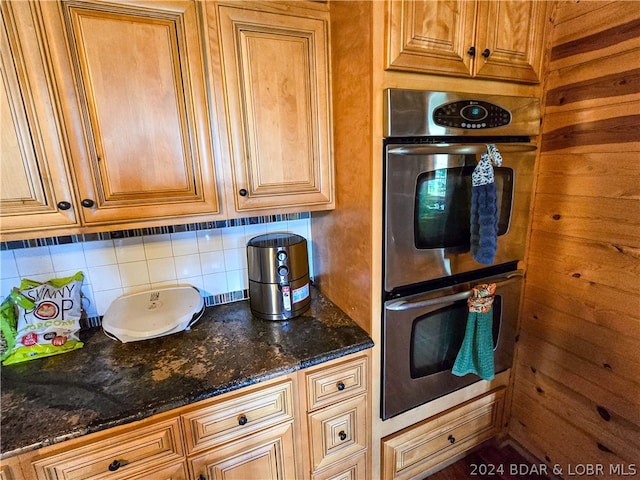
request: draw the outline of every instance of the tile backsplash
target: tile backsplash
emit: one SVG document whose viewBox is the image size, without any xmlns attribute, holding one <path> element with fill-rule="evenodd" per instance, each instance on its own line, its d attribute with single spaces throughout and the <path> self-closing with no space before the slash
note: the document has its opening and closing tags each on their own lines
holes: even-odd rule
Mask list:
<svg viewBox="0 0 640 480">
<path fill-rule="evenodd" d="M 230 302 L 248 297 L 248 278 L 246 254 L 246 244 L 253 236 L 275 232 L 287 232 L 299 234 L 307 239 L 308 245 L 310 275 L 313 279 L 311 227 L 308 213 L 274 221 L 254 219 L 250 222 L 232 221 L 237 225 L 181 231 L 173 228 L 157 230 L 163 233 L 145 231 L 139 235 L 111 238 L 65 243 L 39 241 L 39 246 L 16 248 L 16 242 L 0 251 L 1 293 L 3 299 L 24 278 L 40 281 L 69 276 L 81 270 L 84 274 L 83 292 L 87 317 L 97 319 L 103 315 L 113 300 L 121 295 L 165 285 L 192 284 L 200 290 L 208 305 Z"/>
</svg>

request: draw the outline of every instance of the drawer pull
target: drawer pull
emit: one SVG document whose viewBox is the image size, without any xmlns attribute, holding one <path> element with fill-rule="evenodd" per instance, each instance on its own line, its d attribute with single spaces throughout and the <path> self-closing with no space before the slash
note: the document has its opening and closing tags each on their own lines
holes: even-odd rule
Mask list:
<svg viewBox="0 0 640 480">
<path fill-rule="evenodd" d="M 242 426 L 246 424 L 247 424 L 248 420 L 246 416 L 246 415 L 243 414 L 238 417 L 238 423 L 241 427 Z"/>
<path fill-rule="evenodd" d="M 448 439 L 451 444 L 454 444 L 456 440 L 454 436 L 449 434 Z"/>
<path fill-rule="evenodd" d="M 201 474 L 199 475 L 197 480 L 207 480 L 205 476 Z"/>
<path fill-rule="evenodd" d="M 347 438 L 347 434 L 343 431 L 340 431 L 338 435 L 339 435 L 340 440 L 343 441 Z"/>
<path fill-rule="evenodd" d="M 108 467 L 108 470 L 113 472 L 118 470 L 120 468 L 121 464 L 118 460 L 114 460 Z"/>
<path fill-rule="evenodd" d="M 337 383 L 337 388 L 339 391 L 343 391 L 346 387 L 346 385 L 341 381 Z"/>
</svg>

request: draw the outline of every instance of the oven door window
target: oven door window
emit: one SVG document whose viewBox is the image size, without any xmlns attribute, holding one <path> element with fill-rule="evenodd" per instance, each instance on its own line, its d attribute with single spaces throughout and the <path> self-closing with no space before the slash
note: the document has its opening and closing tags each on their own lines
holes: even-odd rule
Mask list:
<svg viewBox="0 0 640 480">
<path fill-rule="evenodd" d="M 414 241 L 416 249 L 429 249 L 446 248 L 461 252 L 469 251 L 470 245 L 470 211 L 472 187 L 471 176 L 475 166 L 464 166 L 422 172 L 417 178 L 414 213 Z M 498 236 L 505 234 L 509 227 L 513 194 L 513 170 L 506 167 L 496 167 L 494 170 L 497 193 L 498 221 Z M 474 165 L 476 158 L 471 155 Z"/>
<path fill-rule="evenodd" d="M 415 379 L 427 376 L 451 369 L 462 344 L 465 332 L 468 315 L 468 309 L 466 301 L 460 301 L 416 318 L 413 322 L 410 343 L 410 368 L 411 378 Z M 502 317 L 502 297 L 496 294 L 493 305 L 493 336 L 494 352 L 497 347 Z"/>
</svg>

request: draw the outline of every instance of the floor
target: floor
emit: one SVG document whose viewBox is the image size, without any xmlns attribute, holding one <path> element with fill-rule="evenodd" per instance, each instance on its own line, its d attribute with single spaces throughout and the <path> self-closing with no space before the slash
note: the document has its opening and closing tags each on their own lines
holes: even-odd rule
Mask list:
<svg viewBox="0 0 640 480">
<path fill-rule="evenodd" d="M 510 445 L 502 447 L 488 446 L 472 453 L 446 468 L 428 477 L 428 480 L 490 479 L 495 480 L 515 480 L 519 479 L 536 480 L 549 480 L 550 477 L 543 474 L 547 467 L 543 464 L 532 464 L 523 457 Z"/>
</svg>

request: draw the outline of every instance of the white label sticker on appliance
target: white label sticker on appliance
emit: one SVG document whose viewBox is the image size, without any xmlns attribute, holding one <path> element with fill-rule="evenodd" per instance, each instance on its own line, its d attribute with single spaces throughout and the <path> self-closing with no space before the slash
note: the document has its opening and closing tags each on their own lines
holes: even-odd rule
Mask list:
<svg viewBox="0 0 640 480">
<path fill-rule="evenodd" d="M 283 285 L 282 290 L 284 309 L 287 311 L 291 311 L 291 296 L 290 287 L 288 286 L 284 286 Z"/>
<path fill-rule="evenodd" d="M 303 286 L 292 291 L 293 303 L 296 303 L 301 301 L 305 299 L 309 296 L 310 291 L 309 290 L 309 285 L 308 283 Z"/>
</svg>

